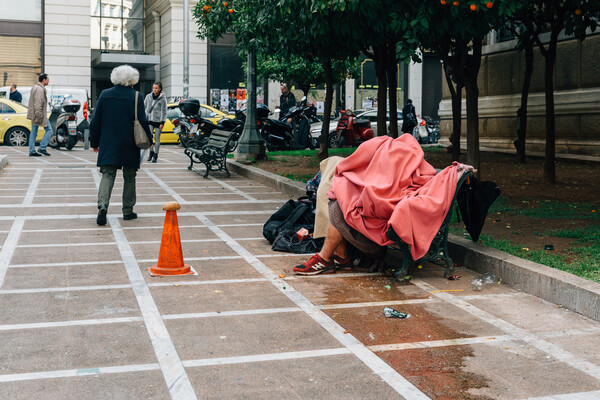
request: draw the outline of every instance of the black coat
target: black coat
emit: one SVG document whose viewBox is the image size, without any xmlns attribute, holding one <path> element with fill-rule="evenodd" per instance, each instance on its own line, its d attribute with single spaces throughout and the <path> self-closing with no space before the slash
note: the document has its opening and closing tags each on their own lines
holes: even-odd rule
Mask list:
<svg viewBox="0 0 600 400">
<path fill-rule="evenodd" d="M 96 104 L 90 125 L 90 142 L 92 148 L 99 148 L 97 166 L 106 166 L 125 167 L 139 169 L 140 161 L 140 150 L 135 144 L 133 132 L 135 90 L 129 87 L 117 85 L 102 92 Z M 142 95 L 138 93 L 138 119 L 152 142 L 152 138 L 145 112 Z"/>
<path fill-rule="evenodd" d="M 22 102 L 22 97 L 21 93 L 17 90 L 14 90 L 16 91 L 10 92 L 9 99 L 10 100 L 20 103 Z"/>
</svg>

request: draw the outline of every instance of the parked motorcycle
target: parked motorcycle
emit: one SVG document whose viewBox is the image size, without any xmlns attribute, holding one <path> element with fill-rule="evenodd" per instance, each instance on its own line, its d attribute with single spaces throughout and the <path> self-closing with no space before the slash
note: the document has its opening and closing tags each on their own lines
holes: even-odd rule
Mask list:
<svg viewBox="0 0 600 400">
<path fill-rule="evenodd" d="M 271 113 L 266 105 L 260 103 L 257 107 L 257 122 L 261 136 L 265 141 L 267 151 L 300 150 L 308 148 L 313 149 L 318 146 L 318 141 L 310 136 L 310 127 L 311 115 L 314 107 L 300 106 L 295 106 L 291 108 L 283 121 L 270 118 Z M 284 121 L 291 119 L 291 124 Z"/>
<path fill-rule="evenodd" d="M 427 143 L 437 143 L 441 137 L 440 124 L 440 120 L 433 120 L 431 117 L 425 116 L 424 119 L 426 123 L 426 129 L 428 133 Z"/>
<path fill-rule="evenodd" d="M 365 141 L 374 137 L 374 132 L 371 126 L 370 120 L 366 119 L 360 119 L 349 109 L 340 111 L 341 115 L 336 128 L 336 132 L 329 134 L 328 139 L 329 148 L 336 148 L 346 146 L 357 146 Z"/>
<path fill-rule="evenodd" d="M 49 140 L 49 146 L 58 149 L 63 145 L 67 150 L 71 150 L 79 140 L 83 140 L 83 134 L 79 131 L 77 121 L 77 113 L 81 107 L 80 101 L 67 95 L 64 99 L 61 104 L 51 104 L 52 109 L 48 122 L 52 127 L 53 133 Z"/>
</svg>

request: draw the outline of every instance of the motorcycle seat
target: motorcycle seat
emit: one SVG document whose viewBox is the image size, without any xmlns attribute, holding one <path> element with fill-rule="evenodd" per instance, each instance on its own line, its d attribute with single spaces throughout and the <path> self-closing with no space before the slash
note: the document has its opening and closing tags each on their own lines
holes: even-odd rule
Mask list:
<svg viewBox="0 0 600 400">
<path fill-rule="evenodd" d="M 370 126 L 370 120 L 365 118 L 361 119 L 355 119 L 354 121 L 354 125 L 358 127 L 365 127 Z"/>
</svg>

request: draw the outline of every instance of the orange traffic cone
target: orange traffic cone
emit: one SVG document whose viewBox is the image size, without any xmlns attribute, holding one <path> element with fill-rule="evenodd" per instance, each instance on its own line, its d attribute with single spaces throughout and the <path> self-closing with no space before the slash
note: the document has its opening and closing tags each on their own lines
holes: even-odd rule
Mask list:
<svg viewBox="0 0 600 400">
<path fill-rule="evenodd" d="M 160 250 L 158 264 L 147 269 L 151 276 L 168 276 L 196 274 L 191 265 L 184 264 L 176 210 L 180 209 L 179 203 L 175 202 L 168 202 L 163 205 L 163 210 L 167 211 L 164 224 Z"/>
</svg>

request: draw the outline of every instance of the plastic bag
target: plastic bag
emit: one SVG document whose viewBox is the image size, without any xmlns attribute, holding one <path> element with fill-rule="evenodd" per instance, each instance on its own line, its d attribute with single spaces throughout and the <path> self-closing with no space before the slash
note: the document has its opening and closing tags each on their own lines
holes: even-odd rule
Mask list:
<svg viewBox="0 0 600 400">
<path fill-rule="evenodd" d="M 300 254 L 308 254 L 320 252 L 324 242 L 324 238 L 315 239 L 313 238 L 306 238 L 299 242 L 295 231 L 291 230 L 283 230 L 278 233 L 272 245 L 272 250 L 277 251 L 288 252 Z"/>
</svg>

